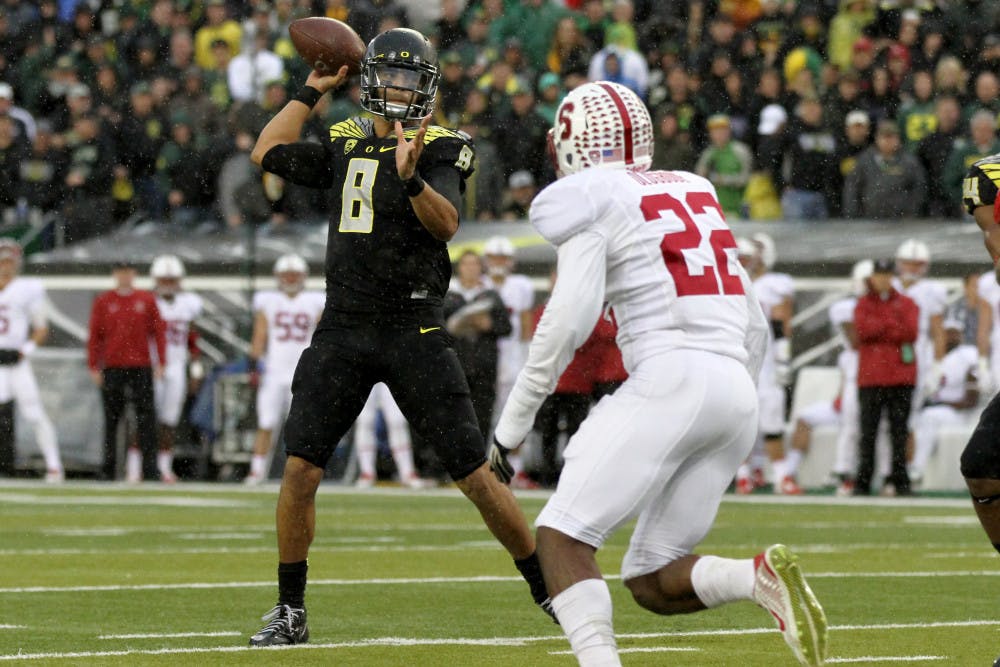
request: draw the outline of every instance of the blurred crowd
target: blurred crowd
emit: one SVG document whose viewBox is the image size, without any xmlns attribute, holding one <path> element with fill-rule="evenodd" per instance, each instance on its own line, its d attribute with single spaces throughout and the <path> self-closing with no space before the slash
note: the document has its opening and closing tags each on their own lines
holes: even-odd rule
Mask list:
<svg viewBox="0 0 1000 667">
<path fill-rule="evenodd" d="M 478 160 L 463 212 L 465 220 L 522 219 L 536 191 L 555 178 L 545 152 L 545 134 L 565 93 L 586 80 L 613 80 L 632 88 L 648 103 L 657 128 L 655 168 L 696 170 L 712 179 L 730 219 L 960 218 L 961 181 L 968 163 L 1000 151 L 997 129 L 1000 100 L 1000 4 L 986 0 L 743 0 L 663 2 L 643 0 L 441 0 L 438 18 L 423 28 L 438 48 L 442 73 L 435 121 L 468 132 L 476 141 Z M 248 157 L 258 130 L 302 83 L 309 72 L 288 38 L 288 24 L 301 16 L 323 15 L 349 22 L 366 41 L 387 28 L 412 25 L 407 3 L 400 0 L 261 0 L 246 3 L 221 0 L 41 0 L 0 2 L 0 202 L 4 224 L 12 233 L 58 219 L 59 239 L 71 242 L 104 233 L 136 213 L 181 226 L 221 229 L 250 224 L 291 231 L 291 222 L 325 216 L 327 204 L 320 193 L 261 176 Z M 318 104 L 306 133 L 320 139 L 330 124 L 359 113 L 357 81 Z"/>
</svg>

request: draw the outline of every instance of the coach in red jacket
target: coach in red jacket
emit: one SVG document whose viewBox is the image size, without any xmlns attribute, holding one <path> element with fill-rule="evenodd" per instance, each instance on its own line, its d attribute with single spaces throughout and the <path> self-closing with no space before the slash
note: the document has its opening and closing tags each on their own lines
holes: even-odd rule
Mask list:
<svg viewBox="0 0 1000 667">
<path fill-rule="evenodd" d="M 910 484 L 906 468 L 907 423 L 917 374 L 913 345 L 918 333 L 918 307 L 915 302 L 892 287 L 894 264 L 892 259 L 879 259 L 869 280 L 869 292 L 857 302 L 854 322 L 858 343 L 858 396 L 860 411 L 859 460 L 854 495 L 870 495 L 877 433 L 883 412 L 887 412 L 892 446 L 892 468 L 883 490 L 884 495 L 910 495 Z"/>
<path fill-rule="evenodd" d="M 104 458 L 101 479 L 114 480 L 117 468 L 117 436 L 118 424 L 124 411 L 129 390 L 136 415 L 138 442 L 143 454 L 142 471 L 146 479 L 155 480 L 159 477 L 156 462 L 157 437 L 152 377 L 162 375 L 165 356 L 165 324 L 161 318 L 152 292 L 134 289 L 136 270 L 130 263 L 120 262 L 113 269 L 114 289 L 100 294 L 94 301 L 89 322 L 88 365 L 94 383 L 101 389 L 105 418 Z M 151 358 L 155 349 L 156 359 Z"/>
</svg>

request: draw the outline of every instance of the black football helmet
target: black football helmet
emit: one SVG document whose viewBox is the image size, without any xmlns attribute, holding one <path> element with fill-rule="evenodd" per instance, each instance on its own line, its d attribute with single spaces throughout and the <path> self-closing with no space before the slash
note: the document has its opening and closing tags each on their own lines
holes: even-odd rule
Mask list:
<svg viewBox="0 0 1000 667">
<path fill-rule="evenodd" d="M 380 33 L 368 45 L 362 63 L 360 101 L 362 107 L 371 113 L 390 120 L 418 120 L 433 112 L 439 77 L 437 54 L 431 43 L 418 31 L 405 28 L 397 28 Z"/>
</svg>

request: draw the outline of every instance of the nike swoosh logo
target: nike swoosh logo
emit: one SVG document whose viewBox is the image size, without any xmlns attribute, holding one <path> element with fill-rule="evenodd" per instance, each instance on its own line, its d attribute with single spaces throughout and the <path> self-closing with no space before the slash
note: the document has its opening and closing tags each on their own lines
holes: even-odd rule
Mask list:
<svg viewBox="0 0 1000 667">
<path fill-rule="evenodd" d="M 381 152 L 386 152 L 390 151 L 395 150 L 396 146 L 391 146 L 385 147 L 387 146 L 383 146 L 379 148 L 380 153 Z"/>
<path fill-rule="evenodd" d="M 437 330 L 438 330 L 442 327 L 437 326 L 435 327 L 431 327 L 427 328 L 421 327 L 419 328 L 420 334 L 424 334 Z"/>
</svg>

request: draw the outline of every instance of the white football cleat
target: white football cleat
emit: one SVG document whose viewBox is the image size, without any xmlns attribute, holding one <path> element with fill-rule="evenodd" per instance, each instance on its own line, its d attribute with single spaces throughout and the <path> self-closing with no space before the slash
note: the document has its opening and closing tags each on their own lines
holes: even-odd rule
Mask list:
<svg viewBox="0 0 1000 667">
<path fill-rule="evenodd" d="M 800 663 L 807 667 L 819 667 L 825 663 L 828 637 L 827 621 L 823 609 L 808 585 L 797 563 L 797 559 L 785 545 L 777 544 L 769 547 L 755 558 L 755 582 L 753 596 L 754 601 L 773 616 L 786 642 Z"/>
<path fill-rule="evenodd" d="M 251 473 L 243 479 L 243 484 L 249 486 L 256 486 L 262 484 L 264 480 L 264 476 Z"/>
<path fill-rule="evenodd" d="M 63 482 L 65 478 L 64 471 L 60 469 L 56 470 L 55 469 L 51 469 L 46 471 L 45 478 L 44 477 L 46 483 L 54 484 L 58 484 Z"/>
<path fill-rule="evenodd" d="M 375 484 L 375 476 L 368 474 L 359 474 L 359 475 L 355 482 L 355 487 L 361 489 L 366 489 L 373 488 Z"/>
<path fill-rule="evenodd" d="M 412 490 L 423 490 L 437 487 L 437 481 L 432 479 L 424 479 L 415 474 L 400 482 L 405 487 Z"/>
</svg>

